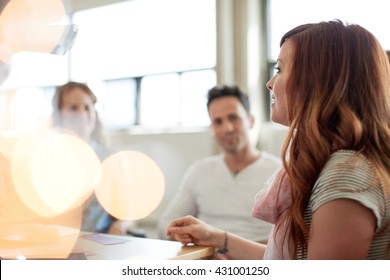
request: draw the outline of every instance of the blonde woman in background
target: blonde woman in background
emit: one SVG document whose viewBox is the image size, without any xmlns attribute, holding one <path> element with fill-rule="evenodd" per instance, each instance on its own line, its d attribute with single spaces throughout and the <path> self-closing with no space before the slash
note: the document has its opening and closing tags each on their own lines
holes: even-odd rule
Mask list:
<svg viewBox="0 0 390 280">
<path fill-rule="evenodd" d="M 75 82 L 69 82 L 58 88 L 53 98 L 53 126 L 73 133 L 88 143 L 96 153 L 101 162 L 116 151 L 108 147 L 102 124 L 96 111 L 95 106 L 97 99 L 95 95 L 92 91 L 86 84 Z M 109 215 L 101 206 L 94 195 L 88 201 L 83 212 L 82 231 L 97 232 L 115 234 L 125 234 L 132 231 L 135 225 L 135 221 L 120 221 Z"/>
</svg>

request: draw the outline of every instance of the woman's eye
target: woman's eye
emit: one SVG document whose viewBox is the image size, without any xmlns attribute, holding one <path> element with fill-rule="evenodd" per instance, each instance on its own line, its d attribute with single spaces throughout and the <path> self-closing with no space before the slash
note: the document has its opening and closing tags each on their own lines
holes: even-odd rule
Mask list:
<svg viewBox="0 0 390 280">
<path fill-rule="evenodd" d="M 275 65 L 274 68 L 276 71 L 276 73 L 280 73 L 280 67 L 277 65 Z"/>
</svg>

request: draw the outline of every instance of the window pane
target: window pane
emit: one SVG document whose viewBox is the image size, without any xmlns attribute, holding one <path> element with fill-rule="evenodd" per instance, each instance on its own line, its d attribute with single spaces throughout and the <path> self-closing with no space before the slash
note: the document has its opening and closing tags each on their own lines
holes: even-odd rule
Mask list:
<svg viewBox="0 0 390 280">
<path fill-rule="evenodd" d="M 52 110 L 51 105 L 51 94 L 46 90 L 34 87 L 29 88 L 21 88 L 16 91 L 15 96 L 15 130 L 24 132 L 29 131 L 34 131 L 37 129 L 41 129 L 48 128 L 50 123 L 50 118 Z"/>
<path fill-rule="evenodd" d="M 388 26 L 390 26 L 390 18 L 388 14 L 387 1 L 381 0 L 345 0 L 341 1 L 337 0 L 319 0 L 315 1 L 309 0 L 269 0 L 270 13 L 270 56 L 272 60 L 276 60 L 279 53 L 279 42 L 284 33 L 288 31 L 292 28 L 300 24 L 312 22 L 327 21 L 335 19 L 339 19 L 345 22 L 354 23 L 358 24 L 370 31 L 378 38 L 384 49 L 390 50 L 390 36 L 388 36 Z"/>
<path fill-rule="evenodd" d="M 105 91 L 103 96 L 99 96 L 99 101 L 102 105 L 99 112 L 103 123 L 105 128 L 112 130 L 113 129 L 126 129 L 135 124 L 136 116 L 136 83 L 134 79 L 125 79 L 123 80 L 117 80 L 107 81 L 105 84 Z"/>
<path fill-rule="evenodd" d="M 199 71 L 183 73 L 181 77 L 181 81 L 183 97 L 182 110 L 182 125 L 189 126 L 208 126 L 210 122 L 207 109 L 207 96 L 208 90 L 212 87 L 216 85 L 216 74 L 214 70 L 209 70 L 205 71 Z"/>
<path fill-rule="evenodd" d="M 145 77 L 141 83 L 141 90 L 140 97 L 141 95 L 140 110 L 140 124 L 145 126 L 160 127 L 169 127 L 178 125 L 180 122 L 180 107 L 181 103 L 180 88 L 180 82 L 179 75 L 175 74 L 169 74 L 165 75 L 160 75 Z"/>
<path fill-rule="evenodd" d="M 13 55 L 10 74 L 6 81 L 1 86 L 1 88 L 15 88 L 29 86 L 45 86 L 65 83 L 68 78 L 68 64 L 67 55 L 62 55 L 64 56 L 39 53 L 24 52 L 22 53 L 18 53 Z"/>
<path fill-rule="evenodd" d="M 215 0 L 133 0 L 105 6 L 76 13 L 74 17 L 74 23 L 78 25 L 79 31 L 78 37 L 72 49 L 71 60 L 72 64 L 71 75 L 72 79 L 88 81 L 90 79 L 111 79 L 125 77 L 181 71 L 191 69 L 205 69 L 214 67 L 216 62 L 216 31 Z"/>
</svg>

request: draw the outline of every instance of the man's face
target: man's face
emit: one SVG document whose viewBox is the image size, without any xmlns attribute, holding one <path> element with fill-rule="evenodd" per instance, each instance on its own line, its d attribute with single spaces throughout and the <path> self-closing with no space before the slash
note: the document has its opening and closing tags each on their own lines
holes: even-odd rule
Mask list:
<svg viewBox="0 0 390 280">
<path fill-rule="evenodd" d="M 213 100 L 209 105 L 208 109 L 211 122 L 211 125 L 215 139 L 225 152 L 230 153 L 236 153 L 240 151 L 248 145 L 250 145 L 249 135 L 249 131 L 253 124 L 253 117 L 247 113 L 245 109 L 237 98 L 228 96 L 229 97 L 223 97 Z"/>
</svg>

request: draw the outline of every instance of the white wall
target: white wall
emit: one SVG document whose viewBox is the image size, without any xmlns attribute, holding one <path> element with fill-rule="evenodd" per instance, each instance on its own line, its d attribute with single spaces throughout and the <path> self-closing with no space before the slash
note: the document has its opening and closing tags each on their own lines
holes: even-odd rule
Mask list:
<svg viewBox="0 0 390 280">
<path fill-rule="evenodd" d="M 261 125 L 259 136 L 258 146 L 263 150 L 265 150 L 275 155 L 280 157 L 281 153 L 281 149 L 284 142 L 285 137 L 287 136 L 288 128 L 284 126 L 274 123 L 270 122 L 266 122 Z"/>
<path fill-rule="evenodd" d="M 123 0 L 63 0 L 63 1 L 67 8 L 68 8 L 74 11 L 77 11 L 90 8 L 99 7 L 104 5 L 113 4 L 115 3 L 125 1 Z"/>
</svg>

